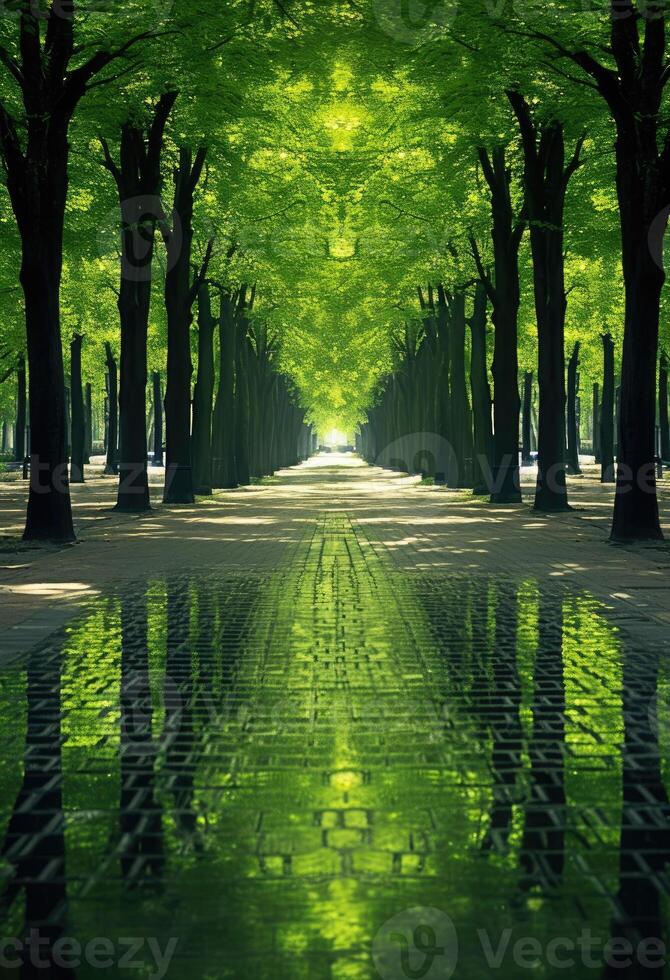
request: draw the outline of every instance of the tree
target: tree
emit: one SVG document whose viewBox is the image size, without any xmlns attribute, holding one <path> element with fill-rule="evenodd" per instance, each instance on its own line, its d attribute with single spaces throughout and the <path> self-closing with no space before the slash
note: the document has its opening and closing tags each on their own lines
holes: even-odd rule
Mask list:
<svg viewBox="0 0 670 980">
<path fill-rule="evenodd" d="M 512 171 L 507 165 L 504 147 L 496 147 L 491 154 L 481 146 L 478 150 L 479 159 L 491 196 L 492 237 L 494 258 L 494 278 L 485 269 L 474 238 L 470 238 L 479 273 L 493 307 L 494 339 L 494 354 L 492 370 L 494 382 L 493 406 L 494 414 L 494 459 L 491 500 L 495 503 L 513 503 L 521 501 L 518 458 L 519 452 L 519 424 L 520 402 L 517 384 L 518 370 L 518 316 L 520 297 L 518 254 L 526 220 L 522 214 L 515 216 L 510 190 Z"/>
<path fill-rule="evenodd" d="M 121 230 L 121 263 L 118 305 L 121 327 L 119 485 L 116 508 L 125 512 L 142 512 L 150 507 L 147 467 L 147 437 L 144 422 L 146 411 L 147 359 L 147 333 L 151 297 L 152 267 L 156 228 L 163 215 L 159 196 L 162 182 L 160 165 L 165 125 L 179 93 L 169 90 L 153 104 L 149 123 L 125 122 L 121 129 L 118 165 L 114 160 L 106 139 L 101 139 L 105 166 L 115 180 L 119 199 Z"/>
<path fill-rule="evenodd" d="M 536 124 L 528 103 L 519 91 L 508 90 L 507 94 L 520 128 L 524 157 L 524 200 L 529 229 L 534 271 L 534 292 L 538 331 L 538 386 L 539 390 L 538 463 L 535 509 L 543 511 L 564 511 L 568 506 L 564 464 L 565 429 L 565 373 L 564 340 L 565 311 L 567 305 L 564 276 L 564 240 L 563 231 L 565 196 L 569 180 L 578 167 L 583 139 L 578 140 L 570 161 L 565 165 L 564 133 L 562 124 L 554 119 Z"/>
<path fill-rule="evenodd" d="M 0 101 L 0 149 L 6 182 L 21 241 L 21 283 L 24 293 L 29 376 L 31 478 L 24 538 L 69 541 L 74 538 L 66 460 L 66 408 L 60 322 L 60 294 L 64 216 L 68 188 L 69 128 L 78 105 L 91 86 L 108 83 L 109 78 L 95 79 L 111 63 L 125 56 L 136 43 L 151 35 L 144 31 L 113 49 L 96 51 L 83 60 L 74 36 L 75 0 L 60 0 L 49 5 L 44 22 L 38 5 L 21 0 L 13 44 L 17 54 L 0 47 L 0 62 L 18 90 L 19 97 Z"/>
</svg>

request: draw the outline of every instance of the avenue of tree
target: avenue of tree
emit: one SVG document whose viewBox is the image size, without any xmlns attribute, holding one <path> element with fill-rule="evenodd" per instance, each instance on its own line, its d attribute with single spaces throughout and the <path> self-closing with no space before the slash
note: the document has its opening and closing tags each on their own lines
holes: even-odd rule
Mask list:
<svg viewBox="0 0 670 980">
<path fill-rule="evenodd" d="M 310 455 L 318 431 L 356 431 L 360 452 L 371 462 L 411 470 L 507 504 L 520 502 L 519 464 L 537 456 L 536 510 L 557 513 L 570 507 L 566 473 L 578 473 L 580 444 L 597 457 L 603 482 L 616 484 L 612 531 L 615 541 L 661 538 L 656 485 L 658 458 L 669 460 L 667 326 L 663 241 L 670 202 L 669 54 L 664 3 L 606 2 L 442 3 L 417 21 L 386 0 L 309 4 L 301 0 L 170 5 L 169 0 L 16 0 L 0 17 L 0 150 L 4 190 L 0 199 L 3 260 L 0 276 L 0 416 L 4 458 L 30 459 L 26 539 L 73 540 L 69 484 L 84 481 L 90 454 L 104 448 L 109 479 L 118 478 L 117 508 L 139 512 L 149 507 L 148 465 L 165 462 L 165 502 L 190 504 L 196 495 L 247 483 Z"/>
</svg>

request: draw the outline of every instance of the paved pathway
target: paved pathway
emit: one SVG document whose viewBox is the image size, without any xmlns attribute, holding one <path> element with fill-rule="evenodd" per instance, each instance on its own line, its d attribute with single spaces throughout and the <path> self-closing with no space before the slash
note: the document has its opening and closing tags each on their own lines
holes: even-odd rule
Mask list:
<svg viewBox="0 0 670 980">
<path fill-rule="evenodd" d="M 613 546 L 607 540 L 612 494 L 590 475 L 569 480 L 575 510 L 572 514 L 548 517 L 533 515 L 528 506 L 494 507 L 469 495 L 421 485 L 416 478 L 366 466 L 352 456 L 325 455 L 282 473 L 263 484 L 199 499 L 193 507 L 163 508 L 160 504 L 161 471 L 150 471 L 155 511 L 137 518 L 113 513 L 114 479 L 97 477 L 74 489 L 75 519 L 80 542 L 66 549 L 29 549 L 17 543 L 23 517 L 23 488 L 19 480 L 0 484 L 0 525 L 8 532 L 0 542 L 0 630 L 4 636 L 3 655 L 25 649 L 68 618 L 78 599 L 124 580 L 175 570 L 232 567 L 267 569 L 278 567 L 287 549 L 322 512 L 343 511 L 355 518 L 371 537 L 385 544 L 399 567 L 459 571 L 489 570 L 563 579 L 590 590 L 612 608 L 612 615 L 645 631 L 670 624 L 670 590 L 666 586 L 670 565 L 669 545 Z M 663 522 L 670 540 L 670 479 L 661 490 Z M 532 500 L 532 471 L 525 471 L 525 499 Z"/>
<path fill-rule="evenodd" d="M 538 520 L 521 508 L 493 508 L 345 459 L 318 458 L 263 487 L 225 494 L 189 509 L 160 512 L 113 527 L 92 522 L 78 546 L 46 555 L 16 554 L 2 573 L 15 609 L 34 610 L 17 633 L 32 654 L 0 671 L 0 844 L 4 933 L 22 942 L 33 928 L 44 941 L 42 954 L 57 967 L 67 938 L 84 945 L 76 977 L 99 976 L 102 957 L 111 976 L 277 978 L 538 977 L 662 976 L 660 944 L 666 937 L 669 881 L 670 665 L 667 641 L 666 550 L 613 548 L 586 512 L 551 521 Z M 80 592 L 79 611 L 65 631 L 38 642 L 56 602 Z M 136 968 L 122 969 L 127 937 L 137 937 Z"/>
</svg>

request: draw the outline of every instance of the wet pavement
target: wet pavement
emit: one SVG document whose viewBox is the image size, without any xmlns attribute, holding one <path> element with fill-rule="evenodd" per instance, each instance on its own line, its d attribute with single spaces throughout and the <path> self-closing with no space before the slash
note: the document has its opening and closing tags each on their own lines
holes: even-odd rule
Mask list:
<svg viewBox="0 0 670 980">
<path fill-rule="evenodd" d="M 2 976 L 226 978 L 398 978 L 663 977 L 670 891 L 670 664 L 667 647 L 621 632 L 595 597 L 569 584 L 524 574 L 409 570 L 395 566 L 371 526 L 331 510 L 310 521 L 274 571 L 223 569 L 133 581 L 91 599 L 76 621 L 0 673 L 0 785 Z"/>
</svg>

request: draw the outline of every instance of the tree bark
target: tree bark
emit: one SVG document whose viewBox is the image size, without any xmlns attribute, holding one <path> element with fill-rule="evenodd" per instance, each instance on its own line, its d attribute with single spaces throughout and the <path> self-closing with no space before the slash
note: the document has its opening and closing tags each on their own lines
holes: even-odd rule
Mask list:
<svg viewBox="0 0 670 980">
<path fill-rule="evenodd" d="M 479 158 L 491 195 L 492 236 L 494 257 L 494 284 L 485 271 L 477 254 L 477 261 L 480 277 L 485 284 L 493 307 L 494 351 L 492 370 L 494 385 L 494 457 L 491 503 L 521 503 L 519 475 L 519 426 L 520 404 L 518 385 L 518 314 L 520 298 L 518 255 L 524 224 L 521 218 L 515 219 L 510 195 L 511 173 L 506 164 L 505 149 L 498 146 L 490 155 L 481 147 L 479 151 Z"/>
<path fill-rule="evenodd" d="M 474 435 L 474 465 L 473 492 L 479 496 L 492 492 L 489 483 L 491 473 L 493 444 L 492 419 L 492 404 L 487 365 L 486 320 L 487 294 L 483 282 L 478 282 L 475 289 L 475 296 L 472 316 L 470 320 L 471 338 L 471 371 L 470 375 L 473 407 Z"/>
<path fill-rule="evenodd" d="M 166 436 L 166 464 L 164 502 L 174 504 L 191 504 L 194 500 L 191 448 L 191 385 L 192 367 L 190 341 L 193 303 L 197 294 L 198 284 L 190 285 L 193 230 L 192 222 L 195 190 L 203 169 L 206 150 L 199 149 L 194 160 L 189 147 L 181 146 L 179 150 L 179 162 L 174 174 L 174 191 L 173 220 L 180 228 L 180 244 L 169 262 L 165 282 L 165 301 L 167 313 L 167 376 L 165 402 Z M 173 227 L 171 235 L 165 236 L 168 253 L 175 231 Z"/>
<path fill-rule="evenodd" d="M 84 483 L 84 463 L 86 428 L 81 366 L 81 354 L 83 339 L 82 335 L 78 334 L 73 337 L 70 347 L 71 362 L 70 367 L 71 401 L 71 448 L 70 479 L 71 483 Z"/>
<path fill-rule="evenodd" d="M 232 488 L 238 486 L 235 451 L 235 389 L 236 337 L 236 327 L 233 298 L 226 292 L 222 292 L 219 319 L 219 381 L 216 398 L 213 423 L 212 464 L 212 482 L 214 488 Z"/>
<path fill-rule="evenodd" d="M 600 387 L 598 383 L 594 381 L 593 386 L 592 413 L 592 421 L 593 443 L 594 462 L 598 464 L 601 462 L 601 430 L 600 419 L 601 415 L 600 400 Z"/>
<path fill-rule="evenodd" d="M 660 449 L 661 457 L 664 462 L 670 461 L 670 430 L 668 414 L 668 358 L 664 352 L 660 355 L 659 366 L 658 409 L 658 417 L 660 432 Z"/>
<path fill-rule="evenodd" d="M 524 374 L 522 408 L 522 464 L 527 466 L 532 465 L 531 448 L 531 433 L 532 425 L 531 420 L 533 376 L 533 371 L 526 371 Z"/>
<path fill-rule="evenodd" d="M 106 374 L 108 411 L 107 432 L 106 463 L 104 471 L 105 475 L 118 475 L 118 393 L 117 366 L 110 345 L 107 341 L 105 345 L 106 359 Z"/>
<path fill-rule="evenodd" d="M 85 432 L 84 455 L 84 464 L 90 464 L 93 444 L 93 409 L 92 386 L 88 381 L 85 386 Z"/>
<path fill-rule="evenodd" d="M 194 391 L 193 410 L 192 453 L 194 493 L 202 495 L 212 494 L 212 417 L 214 386 L 214 338 L 215 320 L 212 314 L 210 288 L 208 284 L 201 284 L 198 291 L 198 350 L 197 377 Z"/>
<path fill-rule="evenodd" d="M 161 467 L 164 465 L 163 452 L 163 399 L 160 372 L 152 372 L 153 430 L 153 442 L 152 465 L 156 467 Z"/>
<path fill-rule="evenodd" d="M 567 469 L 569 473 L 577 475 L 581 474 L 579 459 L 579 439 L 577 410 L 579 357 L 580 343 L 576 341 L 568 365 L 567 419 Z"/>
<path fill-rule="evenodd" d="M 29 454 L 29 448 L 26 444 L 26 369 L 25 358 L 22 356 L 19 360 L 17 370 L 16 423 L 15 424 L 14 457 L 15 461 L 19 462 L 23 462 L 25 456 Z"/>
<path fill-rule="evenodd" d="M 469 489 L 472 485 L 472 464 L 473 450 L 472 417 L 466 386 L 465 359 L 465 332 L 466 328 L 465 309 L 465 294 L 459 290 L 451 298 L 450 306 L 451 360 L 450 383 L 451 428 L 452 442 L 457 469 L 456 487 Z"/>
<path fill-rule="evenodd" d="M 615 478 L 614 459 L 614 415 L 615 411 L 614 358 L 614 344 L 610 334 L 605 334 L 601 336 L 603 348 L 603 376 L 602 399 L 600 427 L 601 469 L 601 482 L 605 483 L 614 482 Z"/>
<path fill-rule="evenodd" d="M 249 393 L 247 367 L 248 363 L 248 340 L 247 336 L 248 322 L 244 314 L 242 305 L 240 314 L 237 318 L 236 377 L 235 394 L 235 452 L 238 484 L 243 486 L 250 484 L 249 453 Z"/>
</svg>

